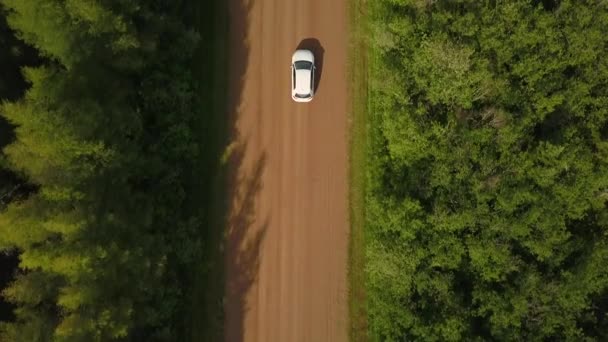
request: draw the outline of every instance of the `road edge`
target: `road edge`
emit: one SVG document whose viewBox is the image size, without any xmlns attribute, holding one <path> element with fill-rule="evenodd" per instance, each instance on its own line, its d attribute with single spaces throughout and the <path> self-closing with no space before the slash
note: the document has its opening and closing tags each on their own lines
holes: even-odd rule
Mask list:
<svg viewBox="0 0 608 342">
<path fill-rule="evenodd" d="M 229 24 L 228 7 L 223 1 L 213 0 L 191 0 L 188 7 L 193 17 L 194 28 L 201 34 L 201 42 L 193 58 L 192 73 L 200 85 L 199 94 L 201 105 L 200 115 L 205 116 L 200 121 L 201 125 L 197 129 L 200 140 L 204 142 L 201 160 L 205 171 L 205 175 L 199 175 L 197 187 L 201 193 L 195 204 L 204 213 L 203 234 L 204 240 L 199 264 L 193 269 L 192 283 L 188 295 L 190 299 L 184 337 L 184 341 L 222 341 L 224 337 L 224 286 L 225 282 L 224 265 L 224 242 L 227 205 L 227 180 L 226 174 L 227 166 L 223 159 L 228 137 L 227 103 L 228 71 L 229 66 L 227 60 L 229 49 L 227 41 Z"/>
<path fill-rule="evenodd" d="M 348 250 L 348 302 L 349 340 L 353 342 L 368 341 L 365 281 L 365 200 L 367 152 L 367 119 L 369 106 L 368 101 L 368 50 L 367 39 L 368 25 L 366 0 L 348 0 L 349 39 L 348 64 L 349 97 L 351 100 L 349 106 L 349 196 L 350 236 Z"/>
</svg>

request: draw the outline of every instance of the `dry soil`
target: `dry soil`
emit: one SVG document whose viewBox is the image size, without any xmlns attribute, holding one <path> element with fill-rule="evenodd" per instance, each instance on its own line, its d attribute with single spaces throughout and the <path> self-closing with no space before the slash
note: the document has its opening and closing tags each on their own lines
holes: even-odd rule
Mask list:
<svg viewBox="0 0 608 342">
<path fill-rule="evenodd" d="M 228 0 L 230 8 L 230 61 L 229 112 L 233 128 L 231 191 L 229 224 L 226 240 L 226 261 L 225 336 L 227 341 L 313 341 L 347 341 L 347 250 L 348 246 L 347 165 L 347 80 L 346 73 L 347 31 L 346 0 Z M 290 56 L 299 47 L 313 50 L 317 61 L 317 92 L 313 101 L 307 104 L 294 103 L 290 96 Z"/>
</svg>

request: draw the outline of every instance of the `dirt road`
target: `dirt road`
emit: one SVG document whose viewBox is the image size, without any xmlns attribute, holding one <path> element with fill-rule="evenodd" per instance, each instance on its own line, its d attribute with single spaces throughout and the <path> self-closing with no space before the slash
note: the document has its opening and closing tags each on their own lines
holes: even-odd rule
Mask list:
<svg viewBox="0 0 608 342">
<path fill-rule="evenodd" d="M 230 213 L 226 249 L 225 337 L 227 341 L 285 342 L 290 341 L 347 341 L 347 253 L 348 235 L 347 208 L 347 98 L 346 67 L 347 35 L 346 0 L 230 0 L 230 110 L 234 125 Z M 317 62 L 318 89 L 314 100 L 308 104 L 295 104 L 290 97 L 290 57 L 298 46 L 313 49 Z"/>
</svg>

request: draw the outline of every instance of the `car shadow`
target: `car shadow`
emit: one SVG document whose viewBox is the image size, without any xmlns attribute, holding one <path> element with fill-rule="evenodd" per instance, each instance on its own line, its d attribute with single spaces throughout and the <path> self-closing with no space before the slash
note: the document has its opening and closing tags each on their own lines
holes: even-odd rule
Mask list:
<svg viewBox="0 0 608 342">
<path fill-rule="evenodd" d="M 324 50 L 321 44 L 318 39 L 314 38 L 306 38 L 301 41 L 298 45 L 296 49 L 303 49 L 310 50 L 314 54 L 315 60 L 315 64 L 316 68 L 314 78 L 315 76 L 315 84 L 314 89 L 315 93 L 316 93 L 321 83 L 322 72 L 323 68 Z"/>
</svg>

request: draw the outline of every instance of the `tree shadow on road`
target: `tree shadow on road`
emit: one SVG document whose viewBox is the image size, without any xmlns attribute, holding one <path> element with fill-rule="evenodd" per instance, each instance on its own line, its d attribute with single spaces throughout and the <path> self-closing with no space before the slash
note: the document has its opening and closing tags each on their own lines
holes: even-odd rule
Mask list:
<svg viewBox="0 0 608 342">
<path fill-rule="evenodd" d="M 230 174 L 229 178 L 230 200 L 230 212 L 227 223 L 226 242 L 226 289 L 224 306 L 226 315 L 224 336 L 226 341 L 242 341 L 244 337 L 244 324 L 245 316 L 249 308 L 247 301 L 247 296 L 253 284 L 257 281 L 259 266 L 259 254 L 268 223 L 268 219 L 261 221 L 256 217 L 255 202 L 257 195 L 262 188 L 261 179 L 265 164 L 265 154 L 261 155 L 247 173 L 243 174 L 242 166 L 246 145 L 240 145 L 233 151 L 229 163 Z"/>
<path fill-rule="evenodd" d="M 253 0 L 228 0 L 229 16 L 229 75 L 227 115 L 230 126 L 227 166 L 228 212 L 226 223 L 224 259 L 225 263 L 224 325 L 224 341 L 244 341 L 245 317 L 249 307 L 247 297 L 258 278 L 259 256 L 269 218 L 256 217 L 255 202 L 262 185 L 261 180 L 267 158 L 264 152 L 257 156 L 252 156 L 251 151 L 247 151 L 247 137 L 243 137 L 237 127 L 249 57 L 250 49 L 247 34 Z"/>
<path fill-rule="evenodd" d="M 227 115 L 232 126 L 231 139 L 233 142 L 238 134 L 235 124 L 238 117 L 238 112 L 241 101 L 244 84 L 250 52 L 249 42 L 247 40 L 247 35 L 250 18 L 249 17 L 254 0 L 228 0 L 228 8 L 229 36 L 229 66 L 228 71 L 229 75 Z"/>
<path fill-rule="evenodd" d="M 321 82 L 323 67 L 324 52 L 325 51 L 318 39 L 314 38 L 306 38 L 301 41 L 298 45 L 296 49 L 303 49 L 310 50 L 314 54 L 316 70 L 315 71 L 315 84 L 314 88 L 315 94 Z"/>
<path fill-rule="evenodd" d="M 264 233 L 251 234 L 246 232 L 259 222 L 254 222 L 252 204 L 260 185 L 257 181 L 265 164 L 263 154 L 257 161 L 248 157 L 250 173 L 241 172 L 246 147 L 236 128 L 250 52 L 247 34 L 250 20 L 249 16 L 254 0 L 228 0 L 224 1 L 201 1 L 194 4 L 183 4 L 186 15 L 201 34 L 201 43 L 194 61 L 193 69 L 201 84 L 199 95 L 203 100 L 201 114 L 205 116 L 201 121 L 202 125 L 197 130 L 201 135 L 203 149 L 209 153 L 203 167 L 209 174 L 199 176 L 201 199 L 195 203 L 203 207 L 203 214 L 206 220 L 202 234 L 204 238 L 200 260 L 193 272 L 193 285 L 188 298 L 191 302 L 184 319 L 184 338 L 176 337 L 181 341 L 205 341 L 242 340 L 243 324 L 246 294 L 255 280 L 258 250 Z"/>
</svg>

